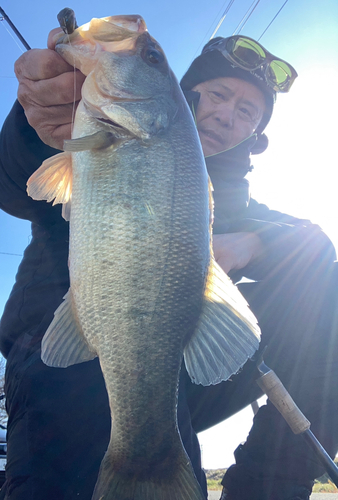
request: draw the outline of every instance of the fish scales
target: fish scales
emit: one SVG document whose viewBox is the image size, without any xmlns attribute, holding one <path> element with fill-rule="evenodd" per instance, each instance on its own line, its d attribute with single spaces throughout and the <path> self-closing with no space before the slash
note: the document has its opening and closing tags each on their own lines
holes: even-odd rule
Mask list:
<svg viewBox="0 0 338 500">
<path fill-rule="evenodd" d="M 129 302 L 134 299 L 133 307 L 141 310 L 144 302 L 148 314 L 160 300 L 159 287 L 166 277 L 165 265 L 168 273 L 176 273 L 176 288 L 170 287 L 173 297 L 178 296 L 177 302 L 181 302 L 181 290 L 185 289 L 183 279 L 199 276 L 198 291 L 203 290 L 206 269 L 209 257 L 209 239 L 201 229 L 208 221 L 208 212 L 206 183 L 197 179 L 193 185 L 186 185 L 187 173 L 186 163 L 193 165 L 192 169 L 196 171 L 196 154 L 192 148 L 186 149 L 182 143 L 182 152 L 178 156 L 182 165 L 175 158 L 171 165 L 169 159 L 174 157 L 168 140 L 168 146 L 159 144 L 138 150 L 138 145 L 127 145 L 115 153 L 113 163 L 108 156 L 108 166 L 97 169 L 87 168 L 88 179 L 83 174 L 83 164 L 93 164 L 84 157 L 88 153 L 77 153 L 80 173 L 78 182 L 76 165 L 74 168 L 70 246 L 71 257 L 70 261 L 73 293 L 75 298 L 88 280 L 88 296 L 76 299 L 79 315 L 83 309 L 83 322 L 87 317 L 87 311 L 93 301 L 95 310 L 109 310 L 112 305 L 112 293 L 116 295 L 118 306 L 116 313 L 129 306 Z M 204 274 L 192 273 L 188 266 L 203 268 Z M 93 283 L 100 283 L 101 294 L 92 289 Z M 178 128 L 174 131 L 173 139 L 183 132 Z M 107 297 L 106 303 L 101 302 L 102 294 Z M 129 168 L 123 168 L 126 157 Z M 136 168 L 130 168 L 134 157 Z M 137 185 L 136 194 L 130 187 Z M 92 277 L 86 280 L 90 268 Z M 87 201 L 91 196 L 93 201 L 92 205 Z M 174 146 L 179 149 L 180 139 Z M 100 318 L 97 329 L 102 327 Z M 165 173 L 157 167 L 161 164 Z M 173 207 L 173 198 L 177 199 Z M 192 255 L 187 261 L 186 255 Z M 91 333 L 87 332 L 89 341 Z M 91 186 L 87 197 L 88 186 Z"/>
<path fill-rule="evenodd" d="M 177 425 L 177 401 L 178 381 L 183 354 L 188 372 L 195 383 L 212 384 L 225 380 L 239 369 L 258 346 L 258 327 L 244 300 L 213 260 L 211 249 L 210 213 L 211 209 L 207 174 L 197 132 L 183 95 L 159 45 L 147 32 L 144 21 L 138 16 L 120 16 L 94 20 L 88 25 L 77 29 L 69 36 L 60 36 L 55 49 L 69 62 L 86 74 L 71 141 L 65 141 L 65 152 L 47 160 L 28 180 L 28 193 L 34 198 L 63 204 L 63 214 L 70 222 L 69 272 L 71 285 L 42 341 L 42 359 L 50 366 L 64 367 L 98 357 L 108 392 L 112 422 L 110 442 L 101 466 L 92 500 L 203 500 L 203 495 L 181 441 Z"/>
<path fill-rule="evenodd" d="M 165 465 L 167 477 L 172 457 L 170 453 L 176 430 L 176 399 L 177 379 L 184 345 L 193 332 L 199 317 L 209 255 L 209 237 L 205 229 L 209 222 L 207 179 L 205 170 L 197 166 L 201 162 L 197 140 L 187 145 L 185 137 L 190 124 L 182 120 L 165 137 L 145 147 L 137 143 L 126 144 L 112 156 L 108 150 L 98 153 L 84 152 L 76 153 L 73 165 L 73 186 L 70 246 L 71 258 L 70 272 L 75 306 L 84 334 L 94 351 L 98 353 L 110 400 L 113 421 L 111 441 L 107 454 L 112 456 L 114 467 L 130 475 L 140 474 L 141 478 L 158 464 Z M 90 165 L 87 170 L 83 176 L 83 165 Z M 144 471 L 144 457 L 148 462 Z"/>
</svg>

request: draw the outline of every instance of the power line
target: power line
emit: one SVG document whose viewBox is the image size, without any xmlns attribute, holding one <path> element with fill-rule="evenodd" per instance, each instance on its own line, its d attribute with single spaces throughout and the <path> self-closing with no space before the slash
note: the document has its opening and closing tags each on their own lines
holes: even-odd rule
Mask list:
<svg viewBox="0 0 338 500">
<path fill-rule="evenodd" d="M 210 36 L 210 40 L 213 39 L 220 27 L 224 20 L 225 20 L 226 16 L 235 0 L 230 0 L 228 5 L 223 14 L 218 24 L 211 37 Z"/>
<path fill-rule="evenodd" d="M 251 8 L 255 1 L 256 0 L 254 0 L 240 22 L 237 26 L 233 34 L 234 35 L 239 34 L 242 30 L 258 5 L 260 1 L 261 0 L 257 0 L 256 3 L 252 9 L 248 16 L 247 15 Z M 244 20 L 244 24 L 243 22 Z"/>
<path fill-rule="evenodd" d="M 202 40 L 202 41 L 195 52 L 193 56 L 193 60 L 196 57 L 197 53 L 201 52 L 200 51 L 200 49 L 204 43 L 205 40 L 212 27 L 219 17 L 219 16 L 223 9 L 226 3 L 225 1 L 221 8 L 218 12 L 211 24 Z M 227 13 L 235 0 L 229 0 L 227 7 L 226 7 L 224 12 L 225 12 Z M 209 39 L 213 38 L 214 34 L 213 36 Z M 230 6 L 229 8 L 229 4 L 231 4 Z M 224 14 L 223 12 L 223 15 L 221 16 L 224 16 Z"/>
<path fill-rule="evenodd" d="M 288 1 L 289 0 L 286 0 L 282 6 L 274 17 L 268 25 L 261 35 L 258 39 L 258 41 L 259 41 L 268 29 L 279 14 L 284 7 Z"/>
<path fill-rule="evenodd" d="M 12 253 L 4 252 L 0 252 L 0 254 L 7 255 L 15 256 L 19 256 L 21 257 L 24 255 L 20 254 Z"/>
<path fill-rule="evenodd" d="M 256 0 L 253 0 L 252 4 L 250 6 L 246 12 L 237 26 L 234 31 L 232 35 L 235 35 L 237 30 L 249 12 L 251 8 L 254 4 Z"/>
</svg>

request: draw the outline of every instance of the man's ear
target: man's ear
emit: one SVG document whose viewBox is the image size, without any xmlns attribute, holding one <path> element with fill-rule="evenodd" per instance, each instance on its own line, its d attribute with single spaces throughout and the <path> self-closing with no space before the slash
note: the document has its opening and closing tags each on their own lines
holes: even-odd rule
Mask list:
<svg viewBox="0 0 338 500">
<path fill-rule="evenodd" d="M 257 137 L 256 143 L 255 144 L 251 150 L 251 154 L 260 154 L 264 152 L 267 148 L 269 143 L 267 136 L 263 133 L 264 134 L 259 134 Z"/>
</svg>

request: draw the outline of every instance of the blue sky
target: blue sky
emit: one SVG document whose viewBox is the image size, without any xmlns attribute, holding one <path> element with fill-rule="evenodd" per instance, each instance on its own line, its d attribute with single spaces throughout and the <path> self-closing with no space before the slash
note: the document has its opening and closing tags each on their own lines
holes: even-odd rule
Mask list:
<svg viewBox="0 0 338 500">
<path fill-rule="evenodd" d="M 289 94 L 278 97 L 273 118 L 267 129 L 270 142 L 269 148 L 263 155 L 254 157 L 254 171 L 250 176 L 253 197 L 272 208 L 318 223 L 338 246 L 338 210 L 337 205 L 338 165 L 336 149 L 338 126 L 338 2 L 334 0 L 311 1 L 307 0 L 290 0 L 260 41 L 269 51 L 290 62 L 297 70 L 299 76 Z M 119 14 L 142 14 L 150 32 L 161 44 L 176 75 L 179 79 L 209 38 L 229 1 L 219 0 L 144 1 L 126 0 L 120 3 L 103 0 L 97 2 L 73 0 L 68 6 L 75 10 L 79 25 L 93 18 Z M 28 2 L 9 0 L 1 0 L 0 5 L 33 48 L 45 48 L 48 31 L 57 25 L 56 14 L 66 6 L 63 1 L 55 0 Z M 1 59 L 0 74 L 1 95 L 0 106 L 0 122 L 3 122 L 16 97 L 17 85 L 13 71 L 13 64 L 24 48 L 10 36 L 7 23 L 3 20 L 0 24 Z M 12 218 L 0 211 L 0 252 L 22 254 L 30 239 L 30 227 L 28 222 Z M 247 425 L 241 424 L 242 434 L 227 424 L 221 430 L 211 431 L 216 437 L 208 436 L 203 444 L 207 468 L 226 466 L 231 463 L 231 455 L 219 454 L 220 435 L 225 432 L 235 437 L 236 443 L 224 447 L 233 449 L 246 434 L 252 413 L 248 410 L 244 419 Z M 283 4 L 285 0 L 261 0 L 241 33 L 257 39 Z M 20 257 L 0 253 L 0 314 L 13 284 Z M 224 36 L 231 35 L 252 3 L 252 0 L 235 0 L 218 34 Z"/>
</svg>

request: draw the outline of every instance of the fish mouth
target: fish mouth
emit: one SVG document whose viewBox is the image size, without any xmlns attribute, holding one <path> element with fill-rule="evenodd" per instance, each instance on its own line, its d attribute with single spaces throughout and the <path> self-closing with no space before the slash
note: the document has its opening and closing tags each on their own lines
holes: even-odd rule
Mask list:
<svg viewBox="0 0 338 500">
<path fill-rule="evenodd" d="M 107 116 L 107 115 L 103 113 L 101 109 L 83 99 L 83 103 L 88 112 L 90 116 L 98 122 L 102 123 L 104 125 L 109 126 L 110 129 L 112 129 L 117 132 L 121 132 L 123 131 L 129 136 L 133 135 L 127 130 L 127 129 Z"/>
<path fill-rule="evenodd" d="M 108 126 L 113 135 L 116 139 L 126 140 L 127 139 L 135 138 L 135 136 L 131 131 L 114 121 L 108 118 L 96 117 L 95 119 L 99 122 L 103 124 L 104 126 Z"/>
<path fill-rule="evenodd" d="M 116 128 L 126 130 L 126 129 L 117 123 L 109 119 L 101 118 L 96 118 L 97 120 L 98 121 L 108 125 L 113 128 Z"/>
<path fill-rule="evenodd" d="M 131 114 L 129 115 L 130 119 L 122 117 L 121 122 L 119 119 L 118 112 L 116 117 L 118 121 L 115 121 L 114 113 L 106 113 L 104 109 L 90 102 L 83 98 L 82 102 L 87 110 L 89 116 L 104 127 L 110 130 L 116 138 L 128 140 L 132 138 L 143 139 L 148 139 L 149 137 L 148 133 L 144 131 L 142 127 L 133 119 Z M 140 102 L 140 99 L 119 99 L 111 98 L 112 101 L 125 102 Z M 142 99 L 142 101 L 146 101 L 149 99 Z"/>
<path fill-rule="evenodd" d="M 133 15 L 113 16 L 101 18 L 94 18 L 89 22 L 79 27 L 76 22 L 74 10 L 66 8 L 59 12 L 58 17 L 59 23 L 63 31 L 55 35 L 55 39 L 56 45 L 79 43 L 89 42 L 93 44 L 98 43 L 105 50 L 113 51 L 109 47 L 112 42 L 116 42 L 117 50 L 121 50 L 119 45 L 134 45 L 137 38 L 143 33 L 147 32 L 147 27 L 142 17 L 138 15 Z"/>
</svg>

